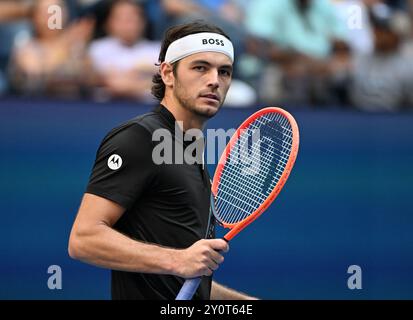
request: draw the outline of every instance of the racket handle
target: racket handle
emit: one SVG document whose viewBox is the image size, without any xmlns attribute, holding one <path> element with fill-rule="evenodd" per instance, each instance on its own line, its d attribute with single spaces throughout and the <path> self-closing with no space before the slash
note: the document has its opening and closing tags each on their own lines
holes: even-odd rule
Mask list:
<svg viewBox="0 0 413 320">
<path fill-rule="evenodd" d="M 201 277 L 196 277 L 198 278 L 187 279 L 178 294 L 176 298 L 176 300 L 191 300 L 196 291 L 199 286 L 202 279 Z"/>
<path fill-rule="evenodd" d="M 175 300 L 191 300 L 196 291 L 199 286 L 202 279 L 202 277 L 199 277 L 195 278 L 187 279 L 182 287 L 179 292 Z M 224 236 L 222 239 L 227 242 L 229 242 L 228 241 Z M 221 254 L 224 253 L 221 251 L 217 251 Z"/>
</svg>

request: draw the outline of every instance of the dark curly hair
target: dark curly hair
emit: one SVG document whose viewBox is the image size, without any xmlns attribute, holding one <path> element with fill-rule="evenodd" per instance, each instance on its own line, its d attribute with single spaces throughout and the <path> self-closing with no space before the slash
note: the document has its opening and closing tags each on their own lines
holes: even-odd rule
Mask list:
<svg viewBox="0 0 413 320">
<path fill-rule="evenodd" d="M 191 34 L 201 33 L 206 32 L 217 33 L 222 35 L 231 40 L 229 36 L 220 28 L 217 26 L 213 25 L 201 20 L 197 20 L 192 22 L 180 25 L 174 26 L 168 29 L 165 33 L 160 52 L 157 65 L 159 66 L 165 59 L 166 52 L 169 46 L 172 42 Z M 153 76 L 152 81 L 153 84 L 151 90 L 152 94 L 156 99 L 160 101 L 164 98 L 165 92 L 165 85 L 159 72 Z M 176 76 L 176 72 L 179 62 L 178 60 L 177 62 L 173 63 L 173 72 Z"/>
</svg>

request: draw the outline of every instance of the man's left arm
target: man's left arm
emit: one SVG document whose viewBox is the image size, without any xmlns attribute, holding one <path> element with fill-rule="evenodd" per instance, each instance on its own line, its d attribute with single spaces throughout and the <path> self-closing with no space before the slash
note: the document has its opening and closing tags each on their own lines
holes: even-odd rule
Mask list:
<svg viewBox="0 0 413 320">
<path fill-rule="evenodd" d="M 212 280 L 211 297 L 210 295 L 211 300 L 258 300 L 258 298 L 254 297 L 248 295 L 234 290 L 226 287 Z"/>
</svg>

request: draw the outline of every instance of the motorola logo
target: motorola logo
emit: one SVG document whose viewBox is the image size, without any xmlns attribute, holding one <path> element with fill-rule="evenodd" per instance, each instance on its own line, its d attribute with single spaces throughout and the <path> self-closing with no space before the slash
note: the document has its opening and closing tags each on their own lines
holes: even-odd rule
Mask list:
<svg viewBox="0 0 413 320">
<path fill-rule="evenodd" d="M 122 165 L 122 158 L 118 155 L 116 154 L 114 154 L 110 156 L 107 163 L 109 168 L 112 170 L 118 170 Z"/>
</svg>

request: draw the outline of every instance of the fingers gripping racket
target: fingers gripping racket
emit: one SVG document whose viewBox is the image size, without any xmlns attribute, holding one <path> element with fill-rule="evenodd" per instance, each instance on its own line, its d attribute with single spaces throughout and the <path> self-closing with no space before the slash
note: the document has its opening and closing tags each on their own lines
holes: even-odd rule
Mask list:
<svg viewBox="0 0 413 320">
<path fill-rule="evenodd" d="M 263 213 L 277 196 L 283 187 L 291 171 L 297 156 L 299 144 L 299 132 L 297 124 L 293 117 L 286 111 L 280 108 L 268 107 L 258 111 L 244 121 L 231 138 L 224 151 L 217 166 L 212 183 L 211 196 L 211 209 L 217 220 L 226 228 L 231 230 L 223 237 L 227 242 Z M 191 300 L 201 281 L 201 277 L 186 280 L 178 295 L 176 300 Z"/>
</svg>

